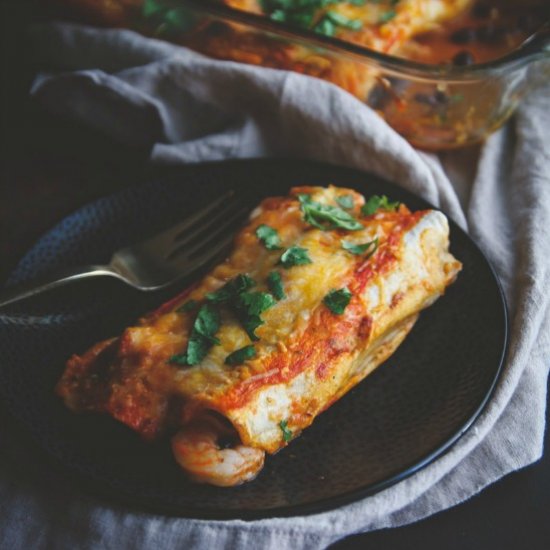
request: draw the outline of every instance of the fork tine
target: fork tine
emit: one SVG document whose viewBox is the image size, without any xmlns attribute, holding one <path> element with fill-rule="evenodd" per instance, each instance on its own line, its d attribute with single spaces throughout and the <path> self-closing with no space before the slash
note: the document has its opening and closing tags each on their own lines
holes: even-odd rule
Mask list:
<svg viewBox="0 0 550 550">
<path fill-rule="evenodd" d="M 235 199 L 235 194 L 234 190 L 230 190 L 213 201 L 200 210 L 188 217 L 183 221 L 162 232 L 147 240 L 142 244 L 151 243 L 160 248 L 165 247 L 170 247 L 178 235 L 184 234 L 187 230 L 201 220 L 207 218 L 210 213 L 214 212 L 222 205 L 231 198 Z M 229 204 L 233 204 L 232 200 Z"/>
<path fill-rule="evenodd" d="M 217 197 L 214 201 L 179 224 L 145 241 L 117 251 L 111 258 L 110 267 L 136 287 L 145 290 L 162 287 L 176 280 L 189 275 L 211 260 L 232 241 L 238 223 L 242 221 L 250 208 L 248 199 L 238 198 L 233 190 Z"/>
<path fill-rule="evenodd" d="M 207 237 L 209 232 L 237 211 L 242 211 L 243 207 L 243 203 L 235 197 L 231 202 L 221 205 L 219 209 L 210 216 L 203 217 L 196 225 L 184 230 L 175 236 L 173 244 L 178 249 L 185 245 L 191 246 L 197 241 Z M 166 256 L 169 260 L 174 251 L 170 251 Z"/>
<path fill-rule="evenodd" d="M 185 256 L 178 257 L 175 261 L 180 262 L 185 266 L 189 266 L 189 261 L 192 261 L 194 268 L 198 269 L 202 267 L 207 263 L 214 259 L 233 242 L 234 236 L 233 234 L 229 234 L 217 241 L 215 245 L 204 250 L 201 254 L 197 255 L 191 260 Z"/>
<path fill-rule="evenodd" d="M 236 229 L 238 225 L 242 222 L 242 219 L 249 209 L 245 207 L 242 207 L 236 211 L 222 221 L 210 232 L 205 235 L 205 238 L 197 240 L 188 245 L 178 243 L 177 247 L 171 252 L 167 259 L 173 259 L 183 254 L 189 260 L 193 260 L 198 255 L 195 253 L 205 250 L 207 253 L 210 248 L 214 247 L 217 243 L 228 231 L 232 233 L 228 236 L 233 238 L 233 234 L 232 229 Z"/>
</svg>

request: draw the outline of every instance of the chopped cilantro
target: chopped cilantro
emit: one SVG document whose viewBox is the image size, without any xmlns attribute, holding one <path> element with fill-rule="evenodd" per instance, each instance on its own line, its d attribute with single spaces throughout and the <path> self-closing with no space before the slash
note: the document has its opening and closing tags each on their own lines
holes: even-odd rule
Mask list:
<svg viewBox="0 0 550 550">
<path fill-rule="evenodd" d="M 205 305 L 200 308 L 193 326 L 192 338 L 194 333 L 200 335 L 204 339 L 213 344 L 219 345 L 219 340 L 214 336 L 218 330 L 220 325 L 220 316 L 216 309 L 208 305 Z"/>
<path fill-rule="evenodd" d="M 330 291 L 323 299 L 323 303 L 334 313 L 339 315 L 343 313 L 351 300 L 352 294 L 345 286 L 344 288 Z"/>
<path fill-rule="evenodd" d="M 284 299 L 286 297 L 283 286 L 282 281 L 281 275 L 278 271 L 273 271 L 268 274 L 267 280 L 267 284 L 269 289 L 275 298 L 278 300 Z"/>
<path fill-rule="evenodd" d="M 175 33 L 189 30 L 196 22 L 196 18 L 192 11 L 185 7 L 178 4 L 177 0 L 144 0 L 141 10 L 142 16 L 147 23 L 155 27 L 155 35 L 172 35 Z"/>
<path fill-rule="evenodd" d="M 168 359 L 168 363 L 175 364 L 183 366 L 187 366 L 188 365 L 187 360 L 187 355 L 188 354 L 185 353 L 181 354 L 177 354 L 173 355 Z"/>
<path fill-rule="evenodd" d="M 190 340 L 189 339 L 187 350 L 185 355 L 186 359 L 187 365 L 191 366 L 199 364 L 204 358 L 206 356 L 211 345 L 209 341 L 204 339 L 197 335 L 192 333 Z"/>
<path fill-rule="evenodd" d="M 270 18 L 275 21 L 284 22 L 286 21 L 286 12 L 280 9 L 276 9 L 278 10 L 275 10 L 271 13 Z"/>
<path fill-rule="evenodd" d="M 293 435 L 291 430 L 288 427 L 288 421 L 286 420 L 281 420 L 279 424 L 279 426 L 282 432 L 284 442 L 289 442 L 292 438 Z"/>
<path fill-rule="evenodd" d="M 309 10 L 301 13 L 299 12 L 285 12 L 285 21 L 302 28 L 309 28 L 313 21 L 314 17 L 314 13 Z"/>
<path fill-rule="evenodd" d="M 268 225 L 262 224 L 256 230 L 256 234 L 259 239 L 264 245 L 266 249 L 271 250 L 277 250 L 281 249 L 281 241 L 277 231 Z"/>
<path fill-rule="evenodd" d="M 388 22 L 394 18 L 397 14 L 398 13 L 394 10 L 390 10 L 381 14 L 379 19 L 379 23 L 383 24 Z"/>
<path fill-rule="evenodd" d="M 164 15 L 165 22 L 177 29 L 181 28 L 184 29 L 188 21 L 188 11 L 184 8 L 179 7 L 172 9 L 168 10 Z"/>
<path fill-rule="evenodd" d="M 249 315 L 258 315 L 273 306 L 276 302 L 274 298 L 271 294 L 263 292 L 247 292 L 239 294 L 239 298 L 240 302 L 244 307 Z"/>
<path fill-rule="evenodd" d="M 282 255 L 279 262 L 283 267 L 287 269 L 294 266 L 299 265 L 303 265 L 313 263 L 309 257 L 307 249 L 295 246 L 294 246 L 287 249 Z"/>
<path fill-rule="evenodd" d="M 249 345 L 242 348 L 238 349 L 230 354 L 225 358 L 225 364 L 232 365 L 239 365 L 248 359 L 250 359 L 256 356 L 256 351 L 253 345 Z"/>
<path fill-rule="evenodd" d="M 244 292 L 237 296 L 233 303 L 234 310 L 241 324 L 251 339 L 255 341 L 259 339 L 255 333 L 256 328 L 257 328 L 265 323 L 260 317 L 261 313 L 275 305 L 276 301 L 271 294 L 263 292 Z"/>
<path fill-rule="evenodd" d="M 233 278 L 217 291 L 206 294 L 206 300 L 217 303 L 227 302 L 240 293 L 246 291 L 256 285 L 256 282 L 250 277 L 244 274 L 240 274 Z"/>
<path fill-rule="evenodd" d="M 363 206 L 361 210 L 362 215 L 367 216 L 374 214 L 378 209 L 382 209 L 390 211 L 396 211 L 400 204 L 398 201 L 390 202 L 387 196 L 383 195 L 372 195 Z"/>
<path fill-rule="evenodd" d="M 208 352 L 209 348 L 214 344 L 219 344 L 219 340 L 215 337 L 220 325 L 220 316 L 216 309 L 208 305 L 203 305 L 199 310 L 197 317 L 193 326 L 188 344 L 187 353 L 187 363 L 190 365 L 195 365 L 201 362 Z"/>
<path fill-rule="evenodd" d="M 219 313 L 211 306 L 207 304 L 200 308 L 191 331 L 186 352 L 183 354 L 176 354 L 169 358 L 168 362 L 175 364 L 192 366 L 200 363 L 204 358 L 213 344 L 220 344 L 219 340 L 215 337 L 220 325 L 220 320 Z"/>
<path fill-rule="evenodd" d="M 328 17 L 324 17 L 314 26 L 313 30 L 318 33 L 327 36 L 334 36 L 336 30 L 336 26 L 333 21 L 331 21 Z"/>
<path fill-rule="evenodd" d="M 362 255 L 368 252 L 367 259 L 371 257 L 378 248 L 378 236 L 373 240 L 367 242 L 363 244 L 354 244 L 346 241 L 342 241 L 342 248 L 352 254 L 357 255 Z"/>
<path fill-rule="evenodd" d="M 176 309 L 176 312 L 180 313 L 184 313 L 192 311 L 198 305 L 198 301 L 191 299 Z"/>
<path fill-rule="evenodd" d="M 336 201 L 339 205 L 341 207 L 348 210 L 353 208 L 354 206 L 354 200 L 352 195 L 351 194 L 347 194 L 345 195 L 337 196 Z"/>
<path fill-rule="evenodd" d="M 352 30 L 360 30 L 362 27 L 362 21 L 355 19 L 351 19 L 337 12 L 333 11 L 328 11 L 325 16 L 335 24 Z"/>
<path fill-rule="evenodd" d="M 167 8 L 157 0 L 144 0 L 142 7 L 142 13 L 144 17 L 149 17 L 161 13 Z"/>
<path fill-rule="evenodd" d="M 273 306 L 276 302 L 275 298 L 270 294 L 265 292 L 248 292 L 248 290 L 256 284 L 254 280 L 247 275 L 240 274 L 230 281 L 217 291 L 206 295 L 207 300 L 216 303 L 225 304 L 234 313 L 249 336 L 253 340 L 259 340 L 255 333 L 255 329 L 264 323 L 260 316 L 265 310 Z"/>
<path fill-rule="evenodd" d="M 334 206 L 326 205 L 313 201 L 309 195 L 305 194 L 299 194 L 298 197 L 303 215 L 304 221 L 322 230 L 343 229 L 352 231 L 363 229 L 363 225 L 341 208 Z"/>
<path fill-rule="evenodd" d="M 246 332 L 249 337 L 252 341 L 258 341 L 259 339 L 255 332 L 256 329 L 266 323 L 261 319 L 260 315 L 245 315 L 240 318 L 240 322 L 243 328 Z"/>
<path fill-rule="evenodd" d="M 326 11 L 327 7 L 333 4 L 341 4 L 346 0 L 261 0 L 263 12 L 273 20 L 290 24 L 302 28 L 308 29 L 326 36 L 334 36 L 340 26 L 354 30 L 358 30 L 362 25 L 361 21 L 348 18 L 335 11 Z M 359 6 L 364 6 L 367 0 L 347 0 L 353 4 Z"/>
</svg>

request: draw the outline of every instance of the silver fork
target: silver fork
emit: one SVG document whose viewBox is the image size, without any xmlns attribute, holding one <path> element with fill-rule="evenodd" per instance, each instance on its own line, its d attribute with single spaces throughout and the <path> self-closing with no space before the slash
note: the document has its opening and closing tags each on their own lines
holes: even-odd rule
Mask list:
<svg viewBox="0 0 550 550">
<path fill-rule="evenodd" d="M 237 227 L 250 207 L 237 197 L 234 191 L 229 191 L 216 199 L 180 223 L 144 241 L 116 251 L 107 265 L 91 265 L 62 270 L 43 279 L 0 291 L 0 307 L 28 298 L 71 282 L 97 277 L 107 276 L 116 278 L 139 290 L 149 291 L 161 289 L 201 268 L 230 245 Z"/>
</svg>

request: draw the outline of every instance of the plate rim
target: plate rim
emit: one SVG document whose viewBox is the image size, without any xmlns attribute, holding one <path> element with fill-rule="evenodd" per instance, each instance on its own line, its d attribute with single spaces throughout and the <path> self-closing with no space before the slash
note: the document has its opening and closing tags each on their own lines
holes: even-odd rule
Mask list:
<svg viewBox="0 0 550 550">
<path fill-rule="evenodd" d="M 502 344 L 496 369 L 486 393 L 476 409 L 447 440 L 411 465 L 381 481 L 307 503 L 258 509 L 249 508 L 225 510 L 200 508 L 185 506 L 164 505 L 156 501 L 149 502 L 143 497 L 113 491 L 111 486 L 98 484 L 83 472 L 73 468 L 44 444 L 26 420 L 20 417 L 10 405 L 10 401 L 3 400 L 2 407 L 20 425 L 24 426 L 25 432 L 40 449 L 53 467 L 62 468 L 65 476 L 77 482 L 79 487 L 83 488 L 89 496 L 105 499 L 105 504 L 123 505 L 129 511 L 163 514 L 168 517 L 222 521 L 242 520 L 247 522 L 266 519 L 308 516 L 329 511 L 351 504 L 380 492 L 412 476 L 445 455 L 462 437 L 469 430 L 485 409 L 493 396 L 509 351 L 509 316 L 506 298 L 500 281 L 493 266 L 483 251 L 473 238 L 454 221 L 451 216 L 443 212 L 449 221 L 451 232 L 458 232 L 476 251 L 488 269 L 500 300 L 502 319 Z M 428 208 L 441 211 L 424 198 L 379 175 L 357 168 L 313 160 L 283 157 L 259 158 L 224 159 L 174 167 L 153 167 L 136 186 L 148 185 L 153 177 L 168 185 L 173 177 L 188 176 L 190 170 L 207 170 L 211 167 L 258 165 L 285 165 L 286 172 L 291 172 L 294 167 L 315 169 L 324 168 L 367 178 L 379 184 L 389 185 L 390 194 L 393 187 L 400 193 L 425 203 Z M 23 261 L 45 238 L 57 230 L 66 220 L 101 201 L 129 191 L 127 186 L 114 192 L 94 198 L 59 219 L 55 225 L 45 232 L 23 253 L 9 277 L 15 273 Z M 352 183 L 351 188 L 360 187 Z"/>
</svg>

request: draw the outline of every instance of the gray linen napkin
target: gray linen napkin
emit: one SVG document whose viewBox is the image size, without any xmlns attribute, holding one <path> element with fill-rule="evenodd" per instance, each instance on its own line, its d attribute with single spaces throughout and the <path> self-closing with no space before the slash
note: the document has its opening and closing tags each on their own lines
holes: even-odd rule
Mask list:
<svg viewBox="0 0 550 550">
<path fill-rule="evenodd" d="M 410 478 L 374 496 L 330 512 L 305 517 L 268 519 L 254 522 L 185 520 L 125 511 L 92 500 L 65 486 L 61 491 L 49 479 L 30 480 L 0 457 L 0 500 L 3 510 L 0 526 L 8 548 L 46 547 L 187 548 L 319 548 L 352 533 L 406 524 L 462 502 L 505 474 L 536 461 L 542 455 L 547 379 L 550 362 L 550 157 L 547 143 L 550 137 L 550 85 L 529 97 L 511 121 L 482 147 L 478 158 L 461 152 L 435 156 L 416 151 L 361 102 L 329 83 L 296 74 L 207 59 L 185 49 L 123 31 L 99 30 L 60 23 L 36 28 L 33 37 L 45 65 L 66 71 L 43 75 L 34 82 L 32 94 L 49 109 L 76 118 L 127 143 L 152 146 L 151 161 L 174 164 L 237 157 L 281 155 L 317 159 L 371 171 L 396 182 L 439 206 L 473 235 L 495 266 L 508 300 L 511 323 L 510 352 L 502 378 L 489 405 L 473 426 L 446 455 Z M 466 177 L 478 164 L 471 181 Z"/>
</svg>

